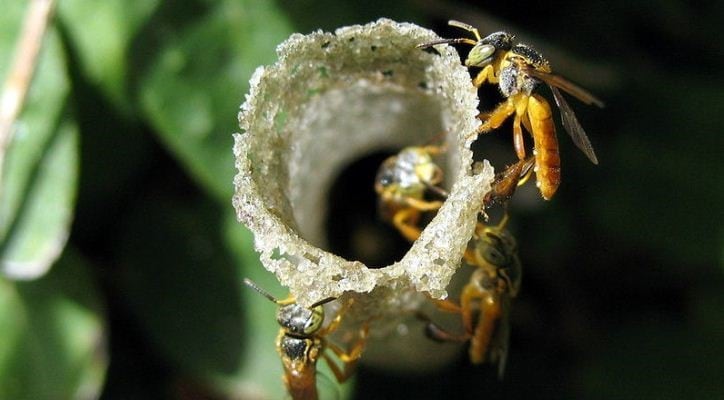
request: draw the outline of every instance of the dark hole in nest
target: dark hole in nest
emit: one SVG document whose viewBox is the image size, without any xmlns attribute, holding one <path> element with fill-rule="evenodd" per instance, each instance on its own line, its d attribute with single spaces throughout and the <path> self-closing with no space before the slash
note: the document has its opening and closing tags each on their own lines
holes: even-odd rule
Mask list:
<svg viewBox="0 0 724 400">
<path fill-rule="evenodd" d="M 397 152 L 391 150 L 372 153 L 355 161 L 341 171 L 333 184 L 329 193 L 327 214 L 325 224 L 330 251 L 349 260 L 358 260 L 373 268 L 385 266 L 400 260 L 411 246 L 397 231 L 392 225 L 382 220 L 378 214 L 377 194 L 374 189 L 374 183 L 378 168 L 386 158 Z"/>
</svg>

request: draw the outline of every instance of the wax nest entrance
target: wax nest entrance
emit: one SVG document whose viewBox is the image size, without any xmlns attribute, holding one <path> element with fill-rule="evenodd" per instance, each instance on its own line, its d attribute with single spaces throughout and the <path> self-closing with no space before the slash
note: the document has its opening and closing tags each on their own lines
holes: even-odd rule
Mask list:
<svg viewBox="0 0 724 400">
<path fill-rule="evenodd" d="M 448 283 L 459 265 L 494 173 L 488 163 L 473 171 L 468 135 L 479 125 L 476 91 L 455 50 L 447 45 L 432 51 L 423 51 L 414 46 L 439 38 L 431 31 L 412 24 L 382 19 L 366 25 L 340 28 L 335 33 L 317 32 L 306 35 L 294 34 L 277 48 L 278 60 L 275 64 L 257 69 L 252 78 L 250 91 L 239 113 L 241 134 L 235 135 L 236 176 L 233 203 L 239 220 L 253 232 L 261 261 L 302 305 L 309 305 L 326 297 L 353 296 L 356 302 L 344 318 L 361 321 L 375 316 L 374 330 L 385 331 L 385 321 L 414 307 L 424 299 L 423 292 L 437 298 L 446 297 Z M 450 192 L 447 200 L 401 260 L 380 268 L 370 268 L 358 260 L 348 260 L 327 251 L 324 219 L 328 209 L 327 192 L 340 171 L 356 160 L 379 150 L 424 144 L 438 135 L 448 148 L 444 156 L 445 180 Z"/>
</svg>

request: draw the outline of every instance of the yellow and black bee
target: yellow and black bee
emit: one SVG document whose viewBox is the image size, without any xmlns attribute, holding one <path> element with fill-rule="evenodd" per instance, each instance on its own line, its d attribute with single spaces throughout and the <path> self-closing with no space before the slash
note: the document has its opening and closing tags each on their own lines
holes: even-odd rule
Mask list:
<svg viewBox="0 0 724 400">
<path fill-rule="evenodd" d="M 534 142 L 535 170 L 539 189 L 543 198 L 551 199 L 560 184 L 560 156 L 551 109 L 547 100 L 535 92 L 542 82 L 551 88 L 554 99 L 560 110 L 564 127 L 571 136 L 575 144 L 596 165 L 598 161 L 589 139 L 559 89 L 563 90 L 587 104 L 603 107 L 603 103 L 589 92 L 559 75 L 553 73 L 549 63 L 542 55 L 527 44 L 517 42 L 514 35 L 504 32 L 496 32 L 482 38 L 476 28 L 458 21 L 449 21 L 450 25 L 469 31 L 475 36 L 475 40 L 467 38 L 445 39 L 422 44 L 417 47 L 427 47 L 438 44 L 451 43 L 462 43 L 474 46 L 463 64 L 469 67 L 483 68 L 472 81 L 476 88 L 486 83 L 496 84 L 505 100 L 492 111 L 481 114 L 482 124 L 472 135 L 478 135 L 500 127 L 509 117 L 514 116 L 513 125 L 514 148 L 520 161 L 526 158 L 522 126 L 530 133 Z"/>
</svg>

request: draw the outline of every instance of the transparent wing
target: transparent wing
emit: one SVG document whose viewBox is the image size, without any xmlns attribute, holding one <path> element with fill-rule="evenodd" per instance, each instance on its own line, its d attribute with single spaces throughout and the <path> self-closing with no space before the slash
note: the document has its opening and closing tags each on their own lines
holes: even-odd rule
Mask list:
<svg viewBox="0 0 724 400">
<path fill-rule="evenodd" d="M 561 76 L 556 74 L 539 71 L 531 67 L 525 68 L 525 72 L 531 76 L 544 82 L 550 86 L 558 88 L 564 91 L 583 102 L 589 105 L 594 105 L 602 108 L 604 107 L 604 103 L 590 92 Z"/>
<path fill-rule="evenodd" d="M 510 321 L 509 317 L 510 309 L 510 299 L 506 297 L 502 302 L 503 311 L 490 345 L 489 354 L 489 360 L 494 363 L 497 363 L 498 373 L 498 379 L 502 380 L 505 370 L 507 362 L 509 344 L 510 330 Z"/>
<path fill-rule="evenodd" d="M 599 164 L 591 143 L 586 134 L 583 128 L 578 121 L 573 111 L 568 104 L 561 93 L 556 86 L 550 86 L 555 100 L 561 113 L 563 127 L 570 135 L 574 143 L 594 164 Z"/>
</svg>

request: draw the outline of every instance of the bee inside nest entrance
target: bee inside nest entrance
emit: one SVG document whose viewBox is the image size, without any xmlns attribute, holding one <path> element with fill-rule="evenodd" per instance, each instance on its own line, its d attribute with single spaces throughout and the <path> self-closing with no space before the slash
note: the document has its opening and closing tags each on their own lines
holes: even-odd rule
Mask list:
<svg viewBox="0 0 724 400">
<path fill-rule="evenodd" d="M 292 136 L 288 164 L 289 204 L 299 235 L 314 245 L 351 261 L 359 261 L 372 268 L 381 268 L 400 260 L 410 247 L 410 243 L 378 215 L 378 202 L 374 187 L 376 173 L 385 159 L 407 146 L 444 145 L 455 136 L 447 135 L 443 127 L 441 108 L 436 98 L 416 89 L 405 89 L 392 85 L 373 86 L 368 83 L 357 83 L 343 90 L 334 89 L 310 98 L 300 116 L 292 117 L 296 122 L 291 125 L 297 128 Z M 457 144 L 453 142 L 446 147 L 450 149 L 434 158 L 445 171 L 457 171 L 459 167 Z M 454 183 L 456 173 L 452 172 L 444 176 L 444 184 L 447 188 Z"/>
<path fill-rule="evenodd" d="M 384 220 L 378 195 L 373 188 L 377 174 L 384 161 L 398 153 L 400 149 L 389 149 L 391 150 L 374 152 L 360 158 L 341 170 L 329 189 L 328 200 L 329 205 L 325 221 L 325 228 L 330 251 L 347 259 L 361 261 L 370 268 L 380 268 L 400 260 L 412 246 L 389 221 Z M 418 225 L 422 230 L 429 223 L 434 213 L 422 215 Z"/>
<path fill-rule="evenodd" d="M 396 231 L 394 227 L 379 217 L 379 207 L 377 195 L 373 187 L 378 168 L 388 157 L 393 156 L 396 152 L 392 150 L 372 153 L 357 160 L 341 171 L 331 186 L 328 196 L 329 207 L 325 220 L 325 225 L 329 251 L 351 260 L 359 260 L 372 269 L 391 264 L 402 258 L 409 248 L 410 244 Z"/>
</svg>

